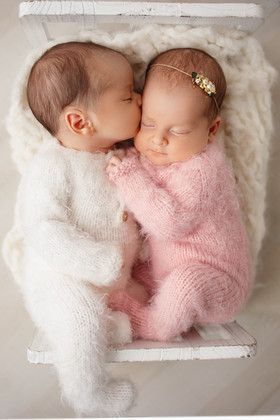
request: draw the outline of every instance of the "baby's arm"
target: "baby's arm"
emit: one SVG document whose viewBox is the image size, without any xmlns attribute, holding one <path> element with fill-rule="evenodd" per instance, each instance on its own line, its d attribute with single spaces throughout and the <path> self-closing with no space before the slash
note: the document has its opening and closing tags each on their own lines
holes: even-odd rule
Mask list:
<svg viewBox="0 0 280 420">
<path fill-rule="evenodd" d="M 109 177 L 118 187 L 128 208 L 135 216 L 148 233 L 160 238 L 170 240 L 178 240 L 188 232 L 195 228 L 202 220 L 201 211 L 202 187 L 199 169 L 194 170 L 192 177 L 185 178 L 179 195 L 165 189 L 156 184 L 149 174 L 141 164 L 138 157 L 135 153 L 131 153 L 126 157 L 113 167 L 109 168 Z"/>
<path fill-rule="evenodd" d="M 71 185 L 66 176 L 66 163 L 59 156 L 51 156 L 48 160 L 38 159 L 32 162 L 23 185 L 24 198 L 22 216 L 25 241 L 47 264 L 50 268 L 67 275 L 88 281 L 97 286 L 106 286 L 117 280 L 123 262 L 120 246 L 111 242 L 97 241 L 86 232 L 78 228 L 70 221 L 71 213 L 70 203 L 71 199 Z"/>
</svg>

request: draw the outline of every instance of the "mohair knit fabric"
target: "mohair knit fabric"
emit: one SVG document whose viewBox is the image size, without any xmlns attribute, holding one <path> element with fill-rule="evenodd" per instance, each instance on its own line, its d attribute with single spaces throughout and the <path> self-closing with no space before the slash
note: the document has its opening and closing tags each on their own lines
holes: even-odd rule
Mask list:
<svg viewBox="0 0 280 420">
<path fill-rule="evenodd" d="M 134 69 L 135 81 L 139 89 L 143 88 L 147 63 L 158 54 L 169 49 L 190 47 L 202 49 L 214 57 L 222 67 L 227 81 L 227 91 L 221 111 L 223 123 L 219 131 L 219 139 L 225 147 L 225 152 L 232 165 L 240 194 L 243 213 L 253 259 L 253 270 L 256 271 L 257 257 L 266 231 L 265 218 L 265 199 L 271 136 L 273 130 L 271 89 L 277 78 L 277 72 L 266 59 L 262 47 L 256 39 L 243 31 L 220 26 L 192 27 L 188 25 L 144 24 L 140 28 L 119 30 L 119 28 L 83 32 L 76 36 L 61 37 L 31 52 L 26 58 L 13 88 L 9 113 L 6 126 L 12 151 L 12 157 L 20 174 L 24 172 L 26 166 L 41 145 L 50 135 L 34 117 L 28 104 L 26 90 L 27 81 L 34 62 L 48 49 L 59 42 L 78 41 L 90 41 L 104 45 L 124 53 L 128 58 Z M 16 201 L 14 222 L 3 242 L 2 252 L 5 260 L 19 286 L 22 278 L 23 252 L 23 235 L 19 221 L 18 203 Z"/>
<path fill-rule="evenodd" d="M 149 286 L 152 297 L 151 302 L 147 305 L 140 303 L 123 291 L 113 293 L 109 304 L 112 309 L 126 312 L 130 316 L 135 338 L 167 340 L 187 330 L 195 323 L 224 323 L 232 320 L 243 305 L 249 293 L 251 284 L 251 260 L 249 254 L 249 245 L 242 217 L 233 175 L 222 148 L 216 141 L 209 144 L 202 152 L 185 161 L 162 166 L 155 166 L 145 158 L 140 159 L 136 153 L 131 152 L 110 175 L 110 179 L 116 184 L 128 208 L 140 223 L 148 238 L 151 259 L 149 267 L 138 266 L 138 280 Z"/>
<path fill-rule="evenodd" d="M 105 416 L 118 416 L 123 414 L 130 408 L 134 398 L 133 386 L 129 381 L 121 379 L 112 379 L 105 369 L 107 345 L 115 334 L 116 323 L 122 328 L 120 341 L 131 339 L 130 325 L 127 316 L 123 314 L 112 314 L 106 305 L 108 294 L 114 287 L 124 288 L 130 279 L 131 268 L 139 249 L 139 236 L 136 224 L 131 216 L 123 218 L 124 206 L 118 198 L 116 189 L 107 178 L 105 170 L 108 160 L 112 154 L 90 153 L 65 148 L 53 137 L 49 142 L 44 143 L 25 171 L 19 189 L 19 202 L 21 226 L 24 234 L 24 277 L 22 283 L 22 291 L 27 308 L 35 324 L 45 335 L 51 344 L 63 396 L 78 415 Z"/>
</svg>

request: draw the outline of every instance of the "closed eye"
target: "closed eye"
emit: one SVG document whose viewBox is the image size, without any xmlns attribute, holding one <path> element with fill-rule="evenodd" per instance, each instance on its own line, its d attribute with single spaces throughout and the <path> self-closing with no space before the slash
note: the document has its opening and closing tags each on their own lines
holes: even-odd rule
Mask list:
<svg viewBox="0 0 280 420">
<path fill-rule="evenodd" d="M 191 133 L 191 131 L 180 131 L 170 130 L 171 133 L 177 135 L 186 135 Z"/>
<path fill-rule="evenodd" d="M 151 123 L 144 123 L 142 120 L 141 125 L 142 126 L 148 128 L 154 128 L 154 125 Z"/>
</svg>

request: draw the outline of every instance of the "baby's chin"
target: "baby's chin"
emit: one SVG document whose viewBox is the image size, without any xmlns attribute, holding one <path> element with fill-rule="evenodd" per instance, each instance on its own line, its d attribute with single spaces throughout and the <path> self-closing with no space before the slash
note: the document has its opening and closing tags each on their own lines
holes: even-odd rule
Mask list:
<svg viewBox="0 0 280 420">
<path fill-rule="evenodd" d="M 170 158 L 167 154 L 163 154 L 156 152 L 155 152 L 148 150 L 149 151 L 141 152 L 141 154 L 142 156 L 150 161 L 153 165 L 158 166 L 162 166 L 169 165 L 173 163 L 170 159 Z"/>
</svg>

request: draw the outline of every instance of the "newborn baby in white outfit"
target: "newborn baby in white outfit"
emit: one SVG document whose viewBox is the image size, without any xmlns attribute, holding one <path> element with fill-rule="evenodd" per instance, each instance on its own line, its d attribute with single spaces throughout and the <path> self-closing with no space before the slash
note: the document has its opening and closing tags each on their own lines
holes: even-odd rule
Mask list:
<svg viewBox="0 0 280 420">
<path fill-rule="evenodd" d="M 133 388 L 129 381 L 112 379 L 105 369 L 105 359 L 109 336 L 116 342 L 129 341 L 129 321 L 124 314 L 116 313 L 116 319 L 124 325 L 123 337 L 115 335 L 113 314 L 106 306 L 109 291 L 113 288 L 125 287 L 130 278 L 131 268 L 139 250 L 139 237 L 136 223 L 125 210 L 117 195 L 117 191 L 107 178 L 105 168 L 112 154 L 111 150 L 116 143 L 134 136 L 139 125 L 141 98 L 133 89 L 133 73 L 130 65 L 123 55 L 112 50 L 92 43 L 71 42 L 57 45 L 46 51 L 33 66 L 28 79 L 27 90 L 28 103 L 35 117 L 54 137 L 44 143 L 29 165 L 20 185 L 19 196 L 25 244 L 25 265 L 23 285 L 23 293 L 27 308 L 35 324 L 43 331 L 54 349 L 55 361 L 63 396 L 78 414 L 116 416 L 125 413 L 133 402 Z"/>
</svg>

